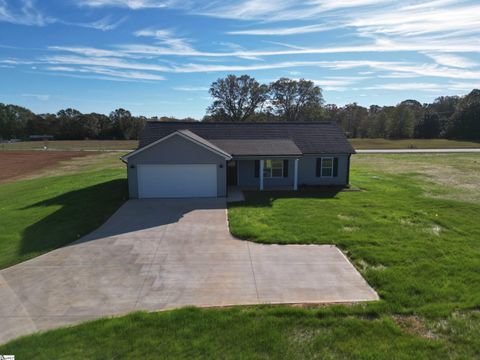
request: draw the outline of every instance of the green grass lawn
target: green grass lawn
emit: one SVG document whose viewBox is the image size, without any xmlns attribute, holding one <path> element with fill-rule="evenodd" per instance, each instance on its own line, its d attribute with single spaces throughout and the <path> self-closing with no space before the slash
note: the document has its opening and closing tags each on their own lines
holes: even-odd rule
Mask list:
<svg viewBox="0 0 480 360">
<path fill-rule="evenodd" d="M 105 319 L 22 338 L 0 347 L 0 353 L 16 354 L 18 358 L 58 359 L 167 358 L 309 358 L 332 359 L 342 358 L 361 359 L 472 359 L 480 357 L 480 221 L 480 156 L 473 154 L 444 154 L 440 155 L 357 155 L 353 158 L 351 179 L 354 191 L 320 191 L 247 193 L 247 202 L 229 206 L 230 230 L 239 237 L 265 243 L 321 243 L 336 244 L 346 253 L 369 283 L 378 291 L 382 300 L 370 303 L 299 308 L 280 306 L 259 306 L 216 309 L 183 309 L 159 313 L 139 313 L 112 319 Z"/>
<path fill-rule="evenodd" d="M 120 205 L 127 198 L 125 166 L 118 159 L 118 154 L 110 155 L 90 156 L 86 158 L 72 160 L 71 164 L 83 163 L 81 167 L 71 165 L 51 170 L 43 176 L 33 179 L 16 181 L 0 185 L 0 269 L 26 260 L 67 244 L 92 231 L 104 222 Z"/>
<path fill-rule="evenodd" d="M 17 359 L 203 359 L 342 359 L 346 358 L 365 359 L 403 359 L 442 358 L 447 348 L 442 342 L 420 337 L 402 329 L 388 317 L 369 319 L 353 316 L 324 316 L 321 311 L 282 307 L 260 307 L 225 309 L 202 309 L 188 308 L 162 313 L 135 313 L 125 317 L 97 321 L 24 338 L 0 347 L 0 351 L 5 354 L 15 354 Z"/>
<path fill-rule="evenodd" d="M 460 148 L 480 148 L 480 141 L 473 142 L 465 141 L 459 141 L 443 139 L 404 139 L 400 140 L 378 139 L 369 139 L 363 138 L 361 139 L 349 139 L 349 140 L 355 149 L 407 149 L 411 148 L 422 149 L 437 149 Z"/>
<path fill-rule="evenodd" d="M 28 141 L 13 143 L 0 143 L 0 150 L 35 150 L 42 149 L 46 145 L 51 150 L 97 150 L 101 151 L 116 150 L 133 150 L 137 148 L 138 144 L 138 140 L 55 140 L 46 142 L 40 141 Z"/>
</svg>

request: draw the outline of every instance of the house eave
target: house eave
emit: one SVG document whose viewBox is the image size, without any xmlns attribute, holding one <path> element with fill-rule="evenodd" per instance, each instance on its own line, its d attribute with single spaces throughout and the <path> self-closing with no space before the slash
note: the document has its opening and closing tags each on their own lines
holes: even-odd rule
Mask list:
<svg viewBox="0 0 480 360">
<path fill-rule="evenodd" d="M 280 155 L 282 154 L 274 155 L 270 155 L 268 154 L 262 155 L 258 154 L 260 155 L 232 155 L 232 160 L 250 160 L 269 159 L 273 159 L 277 158 L 286 159 L 293 159 L 300 158 L 304 155 L 302 154 L 290 154 Z"/>
</svg>

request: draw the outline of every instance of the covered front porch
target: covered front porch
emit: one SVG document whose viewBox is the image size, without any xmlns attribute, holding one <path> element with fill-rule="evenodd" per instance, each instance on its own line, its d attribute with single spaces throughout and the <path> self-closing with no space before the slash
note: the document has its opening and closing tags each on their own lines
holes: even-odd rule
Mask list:
<svg viewBox="0 0 480 360">
<path fill-rule="evenodd" d="M 281 187 L 296 190 L 298 189 L 299 173 L 299 159 L 302 158 L 303 154 L 292 140 L 288 139 L 237 139 L 233 140 L 215 140 L 215 144 L 230 154 L 232 158 L 226 163 L 227 169 L 226 173 L 227 181 L 227 186 L 237 186 L 241 188 L 263 190 Z"/>
<path fill-rule="evenodd" d="M 281 157 L 263 156 L 257 156 L 253 157 L 235 157 L 231 160 L 227 162 L 227 186 L 236 186 L 243 189 L 270 190 L 298 190 L 299 168 L 299 157 L 285 156 Z"/>
</svg>

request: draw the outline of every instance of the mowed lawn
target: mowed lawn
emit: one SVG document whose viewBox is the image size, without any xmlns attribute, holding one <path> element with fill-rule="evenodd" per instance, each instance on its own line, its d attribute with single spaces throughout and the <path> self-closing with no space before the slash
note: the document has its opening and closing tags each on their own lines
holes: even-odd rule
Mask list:
<svg viewBox="0 0 480 360">
<path fill-rule="evenodd" d="M 16 180 L 0 185 L 0 269 L 16 264 L 69 243 L 92 231 L 104 222 L 127 198 L 126 172 L 125 167 L 118 158 L 119 154 L 102 154 L 73 159 L 54 168 L 48 168 L 45 173 L 27 174 L 34 179 Z"/>
<path fill-rule="evenodd" d="M 361 138 L 349 139 L 349 140 L 355 149 L 446 149 L 457 148 L 461 149 L 480 148 L 480 141 L 460 141 L 444 139 L 407 139 L 393 140 L 380 138 L 376 139 Z"/>
<path fill-rule="evenodd" d="M 480 356 L 480 156 L 473 154 L 443 154 L 439 155 L 355 155 L 352 162 L 352 190 L 338 192 L 332 191 L 304 190 L 298 193 L 247 192 L 247 202 L 229 206 L 230 229 L 238 237 L 265 243 L 321 243 L 336 244 L 345 252 L 381 297 L 381 301 L 354 305 L 313 306 L 307 307 L 265 306 L 238 307 L 219 309 L 183 309 L 159 313 L 138 313 L 119 318 L 105 319 L 25 337 L 0 347 L 0 353 L 16 354 L 18 358 L 119 359 L 195 358 L 398 359 L 474 359 Z"/>
</svg>

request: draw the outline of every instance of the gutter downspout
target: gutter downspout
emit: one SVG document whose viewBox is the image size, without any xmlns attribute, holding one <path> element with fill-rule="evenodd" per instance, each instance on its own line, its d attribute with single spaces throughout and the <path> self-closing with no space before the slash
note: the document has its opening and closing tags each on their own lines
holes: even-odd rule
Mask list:
<svg viewBox="0 0 480 360">
<path fill-rule="evenodd" d="M 347 173 L 346 184 L 347 186 L 351 185 L 349 184 L 350 174 L 350 162 L 351 154 L 349 154 L 348 159 Z"/>
</svg>

